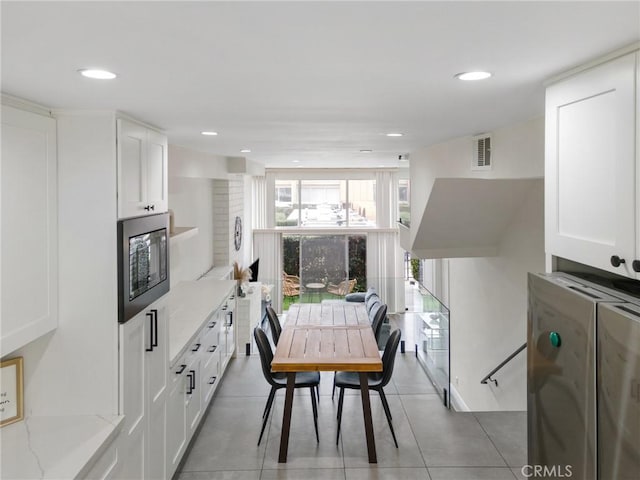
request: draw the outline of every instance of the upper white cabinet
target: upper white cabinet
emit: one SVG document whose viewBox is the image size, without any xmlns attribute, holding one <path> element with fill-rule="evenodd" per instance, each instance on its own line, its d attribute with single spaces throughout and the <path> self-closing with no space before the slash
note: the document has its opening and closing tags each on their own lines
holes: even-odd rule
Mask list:
<svg viewBox="0 0 640 480">
<path fill-rule="evenodd" d="M 135 122 L 120 118 L 117 122 L 118 196 L 118 217 L 123 218 L 139 216 L 154 213 L 165 212 L 168 208 L 168 146 L 166 136 Z"/>
<path fill-rule="evenodd" d="M 639 209 L 637 200 L 640 190 L 639 173 L 636 147 L 638 140 L 636 83 L 638 75 L 638 53 L 631 52 L 563 79 L 549 86 L 546 95 L 545 181 L 546 247 L 547 253 L 634 278 L 640 270 L 640 262 L 633 262 L 640 258 L 640 245 L 636 230 Z"/>
<path fill-rule="evenodd" d="M 0 350 L 4 356 L 56 328 L 58 319 L 58 270 L 56 120 L 47 116 L 20 110 L 3 105 L 1 109 L 2 125 L 1 158 L 1 291 L 0 295 L 1 313 L 1 337 Z"/>
</svg>

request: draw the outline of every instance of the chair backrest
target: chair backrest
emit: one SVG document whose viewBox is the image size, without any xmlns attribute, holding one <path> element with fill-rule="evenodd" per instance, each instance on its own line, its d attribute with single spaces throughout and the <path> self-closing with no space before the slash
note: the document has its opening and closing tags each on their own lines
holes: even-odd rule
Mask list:
<svg viewBox="0 0 640 480">
<path fill-rule="evenodd" d="M 375 304 L 370 313 L 371 324 L 376 340 L 379 341 L 380 334 L 382 329 L 382 325 L 386 316 L 388 306 L 379 302 Z"/>
<path fill-rule="evenodd" d="M 282 330 L 280 322 L 278 317 L 276 313 L 270 305 L 266 305 L 266 312 L 270 327 L 273 339 L 274 344 L 277 345 Z"/>
<path fill-rule="evenodd" d="M 381 300 L 379 296 L 375 293 L 371 295 L 370 295 L 368 299 L 365 300 L 365 306 L 368 314 L 371 310 L 373 306 L 376 302 L 381 302 Z"/>
<path fill-rule="evenodd" d="M 346 296 L 347 293 L 349 293 L 349 280 L 345 280 L 341 282 L 340 282 L 338 286 L 338 295 L 342 296 Z"/>
<path fill-rule="evenodd" d="M 382 358 L 383 368 L 382 379 L 380 384 L 380 388 L 386 386 L 390 380 L 392 376 L 395 360 L 397 349 L 400 341 L 401 333 L 401 329 L 395 329 L 390 335 L 385 345 L 385 346 Z"/>
<path fill-rule="evenodd" d="M 273 359 L 273 353 L 266 334 L 259 326 L 254 328 L 254 336 L 260 356 L 263 373 L 265 378 L 270 385 L 274 385 L 273 375 L 271 371 L 271 363 Z"/>
<path fill-rule="evenodd" d="M 372 295 L 377 295 L 375 288 L 369 287 L 366 292 L 365 295 L 365 302 L 367 302 Z"/>
</svg>

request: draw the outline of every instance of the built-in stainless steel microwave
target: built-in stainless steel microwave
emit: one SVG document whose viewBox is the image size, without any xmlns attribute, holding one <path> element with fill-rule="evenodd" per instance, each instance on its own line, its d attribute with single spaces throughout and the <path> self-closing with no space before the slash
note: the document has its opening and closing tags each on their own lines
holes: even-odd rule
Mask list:
<svg viewBox="0 0 640 480">
<path fill-rule="evenodd" d="M 118 322 L 124 323 L 169 291 L 169 215 L 165 213 L 122 220 L 118 223 Z"/>
</svg>

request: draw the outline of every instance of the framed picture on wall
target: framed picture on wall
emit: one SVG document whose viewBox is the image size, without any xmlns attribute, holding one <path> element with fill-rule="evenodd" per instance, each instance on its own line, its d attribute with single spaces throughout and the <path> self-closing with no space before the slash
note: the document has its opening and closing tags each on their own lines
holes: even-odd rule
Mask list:
<svg viewBox="0 0 640 480">
<path fill-rule="evenodd" d="M 0 363 L 0 427 L 23 420 L 23 357 L 18 357 Z"/>
</svg>

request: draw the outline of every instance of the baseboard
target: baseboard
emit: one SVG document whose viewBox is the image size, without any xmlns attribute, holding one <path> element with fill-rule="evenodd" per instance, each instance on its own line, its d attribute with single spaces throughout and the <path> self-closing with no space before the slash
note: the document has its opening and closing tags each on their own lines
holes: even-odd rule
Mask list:
<svg viewBox="0 0 640 480">
<path fill-rule="evenodd" d="M 462 412 L 469 412 L 471 411 L 459 393 L 452 384 L 450 387 L 450 402 L 451 406 L 455 411 Z"/>
</svg>

